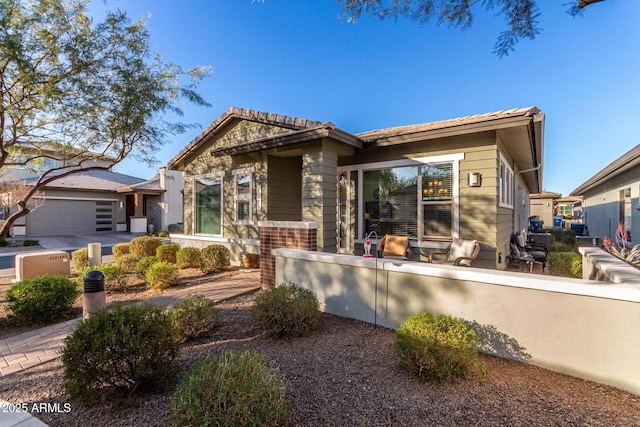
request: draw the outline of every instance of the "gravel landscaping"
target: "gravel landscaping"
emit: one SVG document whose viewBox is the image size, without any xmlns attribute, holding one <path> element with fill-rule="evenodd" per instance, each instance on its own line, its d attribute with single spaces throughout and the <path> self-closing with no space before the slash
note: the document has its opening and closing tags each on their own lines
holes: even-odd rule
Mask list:
<svg viewBox="0 0 640 427">
<path fill-rule="evenodd" d="M 523 363 L 486 356 L 481 356 L 490 374 L 484 379 L 480 372 L 473 378 L 443 385 L 423 383 L 397 368 L 398 360 L 393 350 L 394 331 L 322 313 L 319 331 L 308 337 L 289 341 L 278 341 L 262 337 L 249 312 L 256 294 L 250 294 L 222 302 L 218 306 L 220 324 L 211 336 L 183 346 L 180 358 L 185 370 L 203 356 L 214 356 L 227 349 L 253 349 L 270 357 L 290 388 L 293 416 L 290 426 L 415 426 L 419 425 L 458 426 L 552 426 L 565 425 L 588 426 L 623 426 L 638 425 L 640 421 L 640 397 L 603 385 L 570 377 Z M 145 395 L 132 398 L 129 404 L 123 405 L 109 401 L 86 407 L 70 402 L 64 392 L 63 368 L 59 359 L 0 379 L 0 397 L 15 404 L 47 403 L 46 411 L 33 414 L 51 426 L 163 426 L 166 420 L 171 402 L 171 395 Z M 125 294 L 138 301 L 144 293 L 132 292 Z"/>
</svg>

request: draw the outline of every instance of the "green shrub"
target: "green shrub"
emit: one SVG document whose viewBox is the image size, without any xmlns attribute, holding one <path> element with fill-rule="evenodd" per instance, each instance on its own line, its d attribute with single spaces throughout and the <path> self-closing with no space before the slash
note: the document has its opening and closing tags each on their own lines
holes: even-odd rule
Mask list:
<svg viewBox="0 0 640 427">
<path fill-rule="evenodd" d="M 219 272 L 230 265 L 230 253 L 228 249 L 221 245 L 209 245 L 201 251 L 200 269 L 205 274 L 207 274 Z"/>
<path fill-rule="evenodd" d="M 102 272 L 105 277 L 105 290 L 109 292 L 117 292 L 126 291 L 128 284 L 127 273 L 119 264 L 111 263 L 87 268 L 84 272 L 84 274 L 92 270 L 97 270 Z"/>
<path fill-rule="evenodd" d="M 76 272 L 80 272 L 85 270 L 89 265 L 88 248 L 82 248 L 71 252 L 71 256 L 74 268 L 75 268 Z"/>
<path fill-rule="evenodd" d="M 216 324 L 216 306 L 215 302 L 200 295 L 195 295 L 186 298 L 176 304 L 170 309 L 169 314 L 174 330 L 179 341 L 187 341 L 198 338 L 207 334 L 212 331 Z"/>
<path fill-rule="evenodd" d="M 176 254 L 176 261 L 179 268 L 198 268 L 200 265 L 201 256 L 201 252 L 199 249 L 191 247 L 185 247 L 178 250 Z"/>
<path fill-rule="evenodd" d="M 550 275 L 566 277 L 582 278 L 582 256 L 575 252 L 552 252 L 549 257 L 548 267 Z"/>
<path fill-rule="evenodd" d="M 27 239 L 23 241 L 23 246 L 38 246 L 39 244 L 39 240 Z"/>
<path fill-rule="evenodd" d="M 288 388 L 276 374 L 270 359 L 251 350 L 241 352 L 234 349 L 223 353 L 217 358 L 206 358 L 199 361 L 185 374 L 172 397 L 168 426 L 284 426 L 291 417 L 291 409 L 288 397 Z"/>
<path fill-rule="evenodd" d="M 176 244 L 171 243 L 167 244 L 163 244 L 156 249 L 155 255 L 158 261 L 162 261 L 167 262 L 174 264 L 176 263 L 176 254 L 180 247 Z"/>
<path fill-rule="evenodd" d="M 0 239 L 0 247 L 5 247 L 9 246 L 10 242 L 8 242 L 8 241 L 4 239 Z"/>
<path fill-rule="evenodd" d="M 71 310 L 80 292 L 75 284 L 65 276 L 44 275 L 17 283 L 7 291 L 9 318 L 18 325 L 29 325 L 48 322 Z"/>
<path fill-rule="evenodd" d="M 130 254 L 130 244 L 127 242 L 122 242 L 124 243 L 120 243 L 113 245 L 112 249 L 112 253 L 116 262 L 118 262 L 118 259 L 123 256 L 126 255 Z"/>
<path fill-rule="evenodd" d="M 149 268 L 158 261 L 155 256 L 148 256 L 144 257 L 137 262 L 135 268 L 135 272 L 138 278 L 144 279 Z"/>
<path fill-rule="evenodd" d="M 427 312 L 423 312 L 413 316 L 409 316 L 400 326 L 396 334 L 395 349 L 401 360 L 400 367 L 425 380 L 433 380 L 439 382 L 450 381 L 458 377 L 464 377 L 474 370 L 477 364 L 478 358 L 476 333 L 466 324 L 462 320 L 443 315 L 437 315 Z"/>
<path fill-rule="evenodd" d="M 145 278 L 148 288 L 156 290 L 160 290 L 168 288 L 177 283 L 178 279 L 177 267 L 173 264 L 165 262 L 156 262 L 155 264 L 151 265 L 145 274 Z"/>
<path fill-rule="evenodd" d="M 574 247 L 576 244 L 576 232 L 570 229 L 564 229 L 563 234 L 562 243 L 569 246 Z"/>
<path fill-rule="evenodd" d="M 252 315 L 261 325 L 267 335 L 276 338 L 291 338 L 308 334 L 316 327 L 319 317 L 319 303 L 313 291 L 291 284 L 282 284 L 272 289 L 266 290 L 258 295 L 251 309 Z"/>
<path fill-rule="evenodd" d="M 136 255 L 132 254 L 125 254 L 115 258 L 116 264 L 120 266 L 125 272 L 130 273 L 134 272 L 136 266 L 139 259 Z"/>
<path fill-rule="evenodd" d="M 553 237 L 553 243 L 558 243 L 562 242 L 563 238 L 564 229 L 561 227 L 551 227 L 553 228 L 545 229 L 545 231 L 550 233 Z"/>
<path fill-rule="evenodd" d="M 73 400 L 87 403 L 94 402 L 98 403 L 113 392 L 129 395 L 135 392 L 165 392 L 172 386 L 180 369 L 178 362 L 179 348 L 174 338 L 170 322 L 165 310 L 150 303 L 140 305 L 116 305 L 113 310 L 101 309 L 79 324 L 71 334 L 65 339 L 62 354 L 65 388 Z"/>
<path fill-rule="evenodd" d="M 550 250 L 552 252 L 570 252 L 574 251 L 574 247 L 573 245 L 561 244 L 555 244 L 551 245 Z"/>
<path fill-rule="evenodd" d="M 163 244 L 159 238 L 152 236 L 141 236 L 135 238 L 130 241 L 130 253 L 137 255 L 139 259 L 140 259 L 146 256 L 155 256 L 157 248 Z"/>
</svg>

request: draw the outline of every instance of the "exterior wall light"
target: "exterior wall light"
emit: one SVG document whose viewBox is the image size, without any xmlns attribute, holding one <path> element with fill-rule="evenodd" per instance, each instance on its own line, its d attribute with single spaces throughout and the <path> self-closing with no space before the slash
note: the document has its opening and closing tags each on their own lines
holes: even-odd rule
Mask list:
<svg viewBox="0 0 640 427">
<path fill-rule="evenodd" d="M 481 187 L 482 177 L 481 173 L 477 172 L 470 172 L 468 175 L 468 183 L 469 187 Z"/>
</svg>

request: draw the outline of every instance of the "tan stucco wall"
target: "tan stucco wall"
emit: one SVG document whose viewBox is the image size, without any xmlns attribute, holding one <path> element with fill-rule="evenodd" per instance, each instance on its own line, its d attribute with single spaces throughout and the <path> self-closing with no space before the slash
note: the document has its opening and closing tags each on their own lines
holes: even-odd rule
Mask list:
<svg viewBox="0 0 640 427">
<path fill-rule="evenodd" d="M 357 319 L 395 329 L 406 317 L 426 310 L 453 316 L 476 322 L 483 349 L 503 357 L 521 360 L 530 355 L 533 364 L 571 375 L 608 384 L 640 395 L 640 371 L 636 368 L 640 355 L 640 282 L 633 285 L 618 285 L 572 279 L 479 269 L 432 265 L 423 263 L 378 260 L 352 256 L 316 253 L 282 249 L 276 251 L 276 283 L 293 282 L 316 293 L 324 312 Z M 524 351 L 509 344 L 514 338 Z M 490 338 L 500 340 L 492 343 L 482 340 Z"/>
</svg>

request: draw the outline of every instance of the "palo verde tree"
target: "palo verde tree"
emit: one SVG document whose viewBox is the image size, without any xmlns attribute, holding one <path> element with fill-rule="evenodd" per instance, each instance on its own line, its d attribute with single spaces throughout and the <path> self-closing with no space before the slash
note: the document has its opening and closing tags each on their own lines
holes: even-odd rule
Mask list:
<svg viewBox="0 0 640 427">
<path fill-rule="evenodd" d="M 87 14 L 88 0 L 0 0 L 0 179 L 10 170 L 33 170 L 38 172 L 38 177 L 15 203 L 9 216 L 0 228 L 0 239 L 5 238 L 15 220 L 28 214 L 30 210 L 29 200 L 48 184 L 63 177 L 86 170 L 109 169 L 129 156 L 151 165 L 157 163 L 153 153 L 170 136 L 184 131 L 191 125 L 165 120 L 166 115 L 181 116 L 180 103 L 185 101 L 200 105 L 209 105 L 196 91 L 197 84 L 211 72 L 207 66 L 186 70 L 177 65 L 163 62 L 161 57 L 150 53 L 149 36 L 143 19 L 132 23 L 123 12 L 109 12 L 103 22 L 94 23 Z M 49 159 L 55 159 L 63 166 L 49 167 Z"/>
<path fill-rule="evenodd" d="M 348 22 L 354 23 L 363 15 L 376 16 L 382 19 L 404 17 L 424 24 L 433 19 L 438 19 L 439 23 L 448 25 L 465 30 L 471 27 L 474 14 L 474 8 L 479 5 L 484 7 L 488 10 L 498 9 L 498 15 L 504 15 L 509 27 L 499 35 L 494 47 L 494 53 L 501 57 L 514 50 L 515 44 L 522 38 L 534 39 L 539 33 L 538 22 L 539 13 L 535 0 L 337 0 L 343 10 Z M 605 0 L 571 0 L 568 13 L 573 16 L 580 15 L 582 9 L 590 5 Z"/>
</svg>

